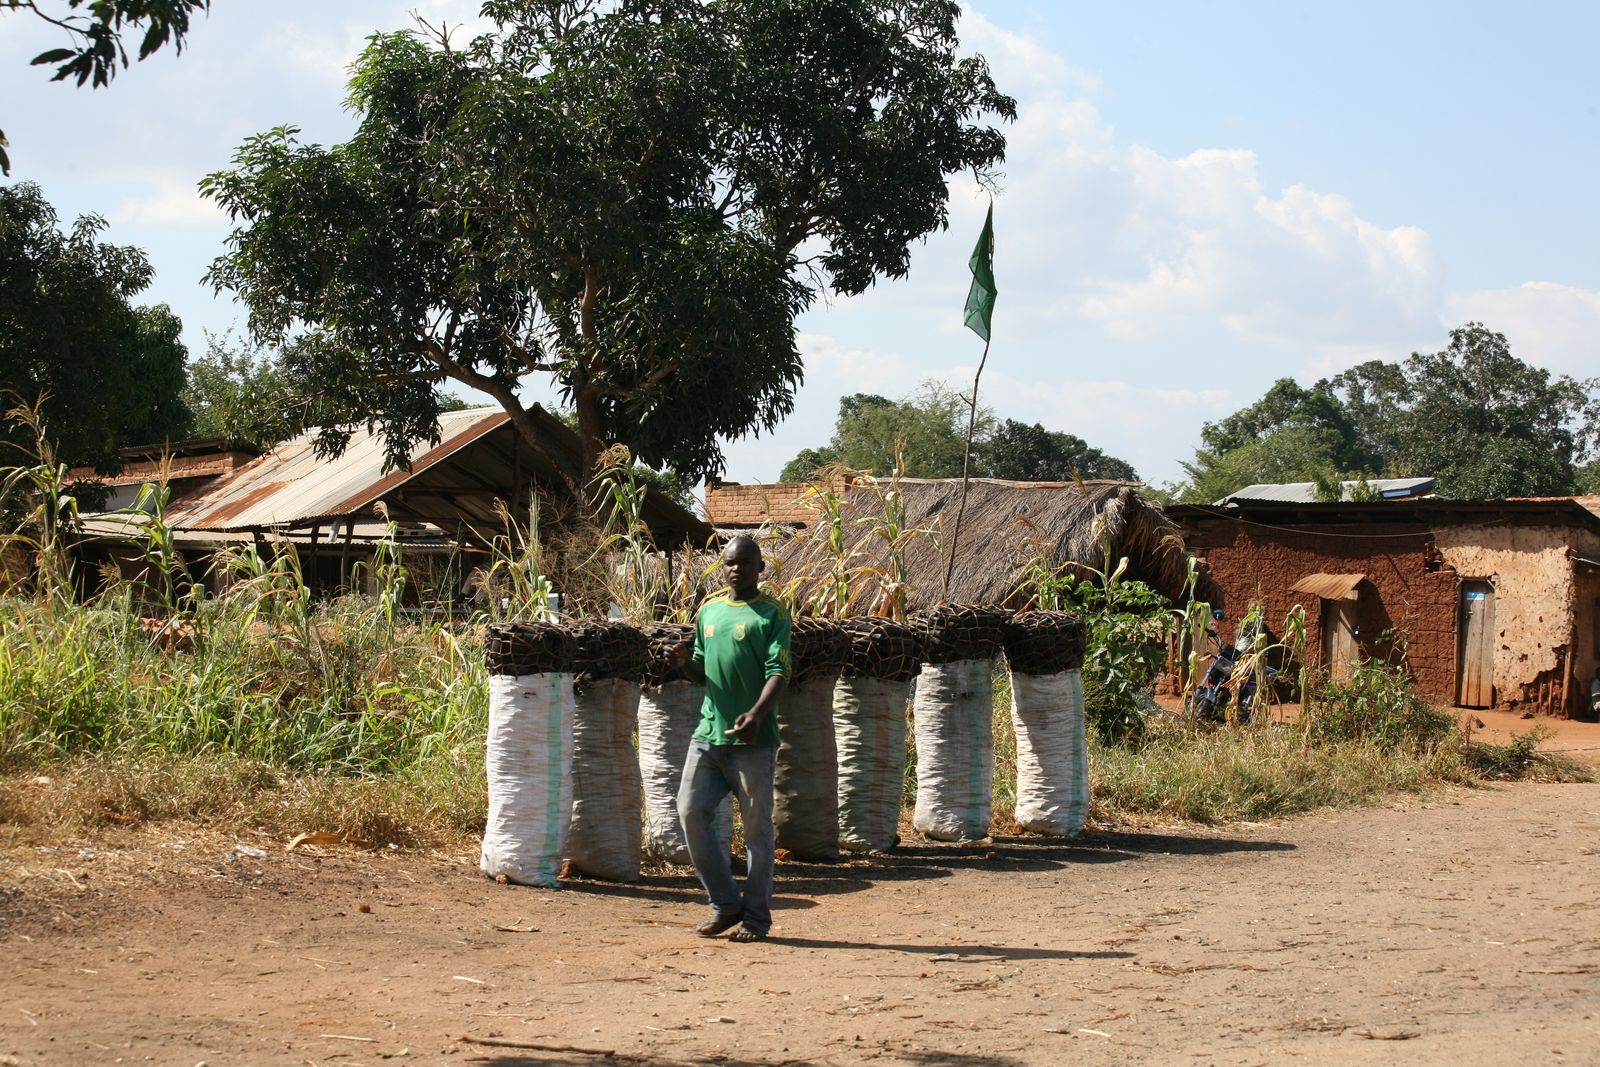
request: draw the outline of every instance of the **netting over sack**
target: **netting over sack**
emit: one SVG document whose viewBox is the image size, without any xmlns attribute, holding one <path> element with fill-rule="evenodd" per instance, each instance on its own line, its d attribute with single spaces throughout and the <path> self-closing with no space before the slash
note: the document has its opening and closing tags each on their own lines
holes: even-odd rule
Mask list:
<svg viewBox="0 0 1600 1067">
<path fill-rule="evenodd" d="M 556 622 L 524 622 L 490 625 L 487 629 L 485 643 L 485 662 L 490 675 L 521 676 L 551 673 L 572 673 L 577 644 L 572 633 Z"/>
<path fill-rule="evenodd" d="M 640 698 L 638 718 L 639 765 L 644 787 L 644 853 L 672 863 L 688 864 L 690 859 L 677 808 L 677 797 L 690 742 L 700 720 L 704 686 L 686 681 L 669 681 L 662 685 L 644 689 Z M 717 833 L 725 848 L 732 848 L 732 797 L 728 797 L 718 810 Z"/>
<path fill-rule="evenodd" d="M 836 621 L 807 617 L 797 617 L 792 620 L 791 643 L 792 683 L 796 685 L 816 679 L 831 679 L 839 674 L 851 659 L 851 639 Z"/>
<path fill-rule="evenodd" d="M 1017 742 L 1017 794 L 1014 818 L 1020 828 L 1036 833 L 1069 836 L 1082 832 L 1091 799 L 1081 671 L 1074 669 L 1051 675 L 1012 674 L 1012 716 Z"/>
<path fill-rule="evenodd" d="M 592 684 L 606 679 L 618 679 L 638 684 L 643 682 L 649 658 L 649 646 L 645 635 L 639 630 L 623 622 L 605 621 L 601 622 L 577 622 L 570 627 L 575 643 L 573 668 L 576 689 L 580 695 Z"/>
<path fill-rule="evenodd" d="M 1074 613 L 1060 611 L 1028 611 L 1018 613 L 1005 622 L 1003 638 L 1006 660 L 1013 674 L 1047 676 L 1082 667 L 1085 649 L 1085 627 L 1082 619 Z"/>
<path fill-rule="evenodd" d="M 913 824 L 920 833 L 935 839 L 953 841 L 978 840 L 989 836 L 992 811 L 993 747 L 992 704 L 992 664 L 988 658 L 925 665 L 918 676 L 912 709 L 917 759 L 917 795 Z"/>
<path fill-rule="evenodd" d="M 614 677 L 592 681 L 586 690 L 577 694 L 573 718 L 571 821 L 568 830 L 566 855 L 582 874 L 601 879 L 630 882 L 639 880 L 642 848 L 641 773 L 633 739 L 641 691 L 638 683 Z"/>
<path fill-rule="evenodd" d="M 837 751 L 838 784 L 839 846 L 849 851 L 884 851 L 897 844 L 906 757 L 906 709 L 910 686 L 907 680 L 849 676 L 837 679 L 833 694 L 834 729 Z"/>
<path fill-rule="evenodd" d="M 479 867 L 489 877 L 503 876 L 516 884 L 555 887 L 565 846 L 572 795 L 570 760 L 573 744 L 574 695 L 570 673 L 547 672 L 518 676 L 495 674 L 490 677 L 486 759 L 488 809 Z"/>
<path fill-rule="evenodd" d="M 911 613 L 908 623 L 924 634 L 927 642 L 924 661 L 929 664 L 944 664 L 964 661 L 989 660 L 998 655 L 1003 642 L 1004 624 L 1011 614 L 1004 609 L 969 605 L 951 605 L 947 604 Z"/>
<path fill-rule="evenodd" d="M 677 657 L 680 648 L 686 657 L 692 653 L 694 638 L 694 626 L 685 624 L 657 624 L 643 627 L 642 631 L 647 643 L 647 662 L 643 681 L 646 687 L 659 687 L 670 683 L 688 680 L 678 665 L 679 661 Z"/>
<path fill-rule="evenodd" d="M 882 618 L 845 619 L 838 624 L 850 640 L 850 657 L 843 670 L 845 676 L 907 681 L 915 677 L 924 661 L 927 643 L 925 634 L 913 626 Z"/>
<path fill-rule="evenodd" d="M 837 756 L 833 718 L 834 677 L 830 675 L 795 684 L 784 692 L 778 711 L 780 739 L 775 772 L 774 823 L 778 848 L 789 851 L 796 859 L 827 862 L 837 859 L 839 830 Z"/>
</svg>

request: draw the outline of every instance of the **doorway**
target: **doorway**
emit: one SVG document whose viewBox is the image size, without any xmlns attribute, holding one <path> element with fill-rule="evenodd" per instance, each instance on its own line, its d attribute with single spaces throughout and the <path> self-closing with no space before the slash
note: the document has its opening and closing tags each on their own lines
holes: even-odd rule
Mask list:
<svg viewBox="0 0 1600 1067">
<path fill-rule="evenodd" d="M 1323 662 L 1333 682 L 1347 681 L 1353 673 L 1359 657 L 1357 610 L 1359 602 L 1357 593 L 1353 592 L 1339 599 L 1322 599 L 1322 615 L 1321 622 Z"/>
<path fill-rule="evenodd" d="M 1493 672 L 1495 611 L 1494 588 L 1490 582 L 1481 580 L 1462 581 L 1460 589 L 1458 680 L 1457 704 L 1464 707 L 1485 708 L 1493 706 Z"/>
</svg>

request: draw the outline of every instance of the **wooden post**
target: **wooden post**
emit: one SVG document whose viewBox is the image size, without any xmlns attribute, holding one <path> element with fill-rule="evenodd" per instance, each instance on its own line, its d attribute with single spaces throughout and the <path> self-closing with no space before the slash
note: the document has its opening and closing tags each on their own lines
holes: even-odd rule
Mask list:
<svg viewBox="0 0 1600 1067">
<path fill-rule="evenodd" d="M 320 539 L 321 524 L 317 523 L 311 528 L 310 539 L 310 549 L 307 559 L 302 561 L 302 572 L 308 591 L 315 597 L 320 591 L 316 564 L 317 546 Z M 309 562 L 309 576 L 305 573 Z"/>
<path fill-rule="evenodd" d="M 350 584 L 349 559 L 352 542 L 354 522 L 353 517 L 346 515 L 343 520 L 345 524 L 343 543 L 340 558 L 339 577 L 340 591 L 345 593 L 352 592 Z"/>
</svg>

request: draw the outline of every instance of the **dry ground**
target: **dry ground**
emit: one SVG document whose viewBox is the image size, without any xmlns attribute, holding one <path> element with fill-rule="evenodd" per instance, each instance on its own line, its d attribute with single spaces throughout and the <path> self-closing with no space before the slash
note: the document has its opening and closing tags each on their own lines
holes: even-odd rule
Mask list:
<svg viewBox="0 0 1600 1067">
<path fill-rule="evenodd" d="M 1213 831 L 1173 827 L 1093 835 L 1069 844 L 1000 840 L 992 848 L 916 847 L 880 860 L 842 867 L 781 865 L 775 940 L 751 947 L 694 938 L 698 896 L 685 877 L 660 875 L 635 888 L 582 883 L 554 892 L 498 886 L 476 876 L 469 858 L 282 848 L 281 842 L 244 838 L 267 855 L 226 857 L 236 840 L 160 827 L 90 842 L 11 844 L 0 856 L 0 1063 L 319 1064 L 439 1063 L 550 1064 L 620 1062 L 1011 1064 L 1036 1063 L 1597 1063 L 1600 1046 L 1600 786 L 1523 784 L 1443 792 L 1386 806 Z"/>
</svg>

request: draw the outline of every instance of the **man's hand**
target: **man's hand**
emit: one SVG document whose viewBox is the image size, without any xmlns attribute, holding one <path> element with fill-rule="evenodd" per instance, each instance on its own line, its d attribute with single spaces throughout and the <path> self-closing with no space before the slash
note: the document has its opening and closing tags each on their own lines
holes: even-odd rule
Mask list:
<svg viewBox="0 0 1600 1067">
<path fill-rule="evenodd" d="M 746 743 L 755 741 L 763 716 L 755 707 L 736 718 L 732 728 L 724 732 L 728 735 Z"/>
<path fill-rule="evenodd" d="M 677 644 L 672 647 L 669 653 L 673 667 L 692 682 L 704 683 L 705 679 L 703 667 L 694 661 L 692 655 L 692 646 L 688 644 Z"/>
</svg>

